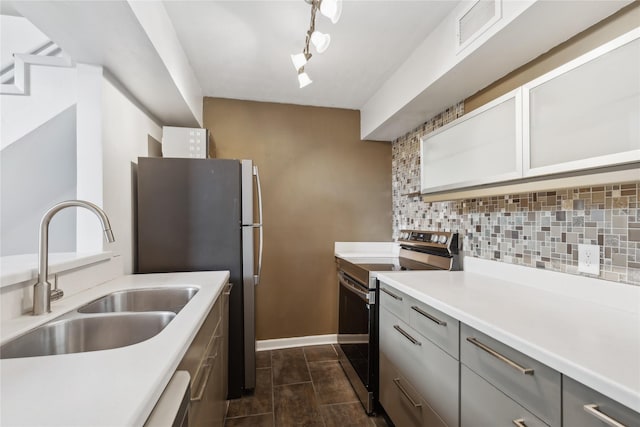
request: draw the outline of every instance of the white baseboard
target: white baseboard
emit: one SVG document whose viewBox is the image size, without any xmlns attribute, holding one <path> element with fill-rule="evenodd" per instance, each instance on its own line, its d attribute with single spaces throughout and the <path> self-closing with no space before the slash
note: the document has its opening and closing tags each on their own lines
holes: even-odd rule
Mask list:
<svg viewBox="0 0 640 427">
<path fill-rule="evenodd" d="M 272 350 L 288 348 L 304 346 L 329 344 L 333 344 L 337 343 L 337 334 L 330 334 L 326 335 L 307 336 L 287 338 L 263 340 L 258 340 L 256 344 L 256 351 L 268 350 Z"/>
</svg>

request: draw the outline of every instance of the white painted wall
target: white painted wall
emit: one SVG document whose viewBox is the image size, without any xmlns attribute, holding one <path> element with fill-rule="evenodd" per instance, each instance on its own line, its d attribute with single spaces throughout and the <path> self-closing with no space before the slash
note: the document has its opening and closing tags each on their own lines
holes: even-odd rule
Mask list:
<svg viewBox="0 0 640 427">
<path fill-rule="evenodd" d="M 78 94 L 77 111 L 78 118 L 77 125 L 77 199 L 90 201 L 103 208 L 103 152 L 102 129 L 102 90 L 103 70 L 101 66 L 78 64 L 77 69 Z M 77 251 L 82 252 L 91 252 L 103 250 L 103 234 L 97 217 L 91 212 L 85 209 L 78 209 L 77 218 Z"/>
<path fill-rule="evenodd" d="M 38 247 L 39 223 L 45 211 L 58 202 L 76 198 L 76 107 L 72 106 L 0 152 L 0 256 L 37 253 Z M 76 213 L 74 209 L 65 209 L 55 216 L 49 226 L 50 234 L 49 247 L 51 252 L 73 252 L 76 248 Z"/>
<path fill-rule="evenodd" d="M 77 249 L 82 252 L 106 250 L 121 254 L 124 272 L 130 274 L 133 270 L 134 225 L 133 220 L 133 170 L 139 156 L 147 156 L 149 135 L 161 141 L 162 128 L 147 114 L 134 97 L 100 66 L 78 64 L 78 117 L 77 188 L 78 198 L 88 200 L 102 207 L 109 218 L 116 241 L 112 244 L 105 242 L 99 222 L 91 212 L 78 209 L 77 230 Z"/>
<path fill-rule="evenodd" d="M 162 127 L 153 120 L 139 108 L 129 94 L 108 76 L 102 79 L 102 95 L 101 99 L 102 111 L 103 174 L 104 208 L 110 219 L 116 242 L 105 247 L 105 249 L 114 250 L 121 254 L 125 273 L 131 273 L 133 269 L 134 222 L 133 213 L 134 206 L 133 177 L 133 170 L 137 164 L 137 157 L 148 155 L 148 135 L 161 141 Z"/>
<path fill-rule="evenodd" d="M 41 46 L 49 40 L 45 34 L 43 33 L 24 17 L 4 15 L 0 15 L 0 68 L 4 68 L 13 62 L 13 53 L 28 53 Z"/>
<path fill-rule="evenodd" d="M 3 149 L 75 104 L 77 99 L 76 72 L 75 68 L 62 68 L 34 65 L 30 65 L 29 75 L 30 81 L 30 96 L 8 95 L 0 95 L 0 149 Z"/>
</svg>

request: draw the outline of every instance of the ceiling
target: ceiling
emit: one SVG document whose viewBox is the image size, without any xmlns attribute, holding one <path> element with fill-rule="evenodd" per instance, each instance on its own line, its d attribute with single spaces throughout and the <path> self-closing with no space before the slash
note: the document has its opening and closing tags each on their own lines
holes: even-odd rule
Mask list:
<svg viewBox="0 0 640 427">
<path fill-rule="evenodd" d="M 311 7 L 304 0 L 264 1 L 165 1 L 165 6 L 180 42 L 187 55 L 205 96 L 354 109 L 360 109 L 367 101 L 439 23 L 460 2 L 451 0 L 441 1 L 344 1 L 342 15 L 338 23 L 333 24 L 318 12 L 316 19 L 316 30 L 331 34 L 331 45 L 325 53 L 318 54 L 311 48 L 313 56 L 304 68 L 314 83 L 299 90 L 295 70 L 288 55 L 303 51 L 306 31 L 309 27 Z"/>
<path fill-rule="evenodd" d="M 342 19 L 335 25 L 318 13 L 315 28 L 332 36 L 331 44 L 326 52 L 318 54 L 311 48 L 313 56 L 304 69 L 315 83 L 300 90 L 289 54 L 302 52 L 312 7 L 303 0 L 186 0 L 120 0 L 98 1 L 57 0 L 0 0 L 0 13 L 19 14 L 28 19 L 78 63 L 99 65 L 152 117 L 165 126 L 202 127 L 203 96 L 353 109 L 361 111 L 361 139 L 391 141 L 431 117 L 605 18 L 634 0 L 500 1 L 499 19 L 463 48 L 456 48 L 457 22 L 462 13 L 475 5 L 477 0 L 417 0 L 413 1 L 343 0 Z"/>
</svg>

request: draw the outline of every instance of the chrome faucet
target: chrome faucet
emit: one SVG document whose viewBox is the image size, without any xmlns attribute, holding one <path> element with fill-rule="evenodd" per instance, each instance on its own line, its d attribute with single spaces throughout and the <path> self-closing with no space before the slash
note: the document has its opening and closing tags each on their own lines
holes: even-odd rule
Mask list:
<svg viewBox="0 0 640 427">
<path fill-rule="evenodd" d="M 48 281 L 48 232 L 49 224 L 54 215 L 61 210 L 68 207 L 82 207 L 88 209 L 96 214 L 100 220 L 107 240 L 111 243 L 115 241 L 108 218 L 102 209 L 90 202 L 79 200 L 69 200 L 57 204 L 50 208 L 43 216 L 40 224 L 39 247 L 38 260 L 39 264 L 38 277 L 38 282 L 34 285 L 33 308 L 33 315 L 39 315 L 51 312 L 50 305 L 51 301 L 59 299 L 63 296 L 63 292 L 56 287 L 55 292 L 52 292 L 51 285 Z"/>
</svg>

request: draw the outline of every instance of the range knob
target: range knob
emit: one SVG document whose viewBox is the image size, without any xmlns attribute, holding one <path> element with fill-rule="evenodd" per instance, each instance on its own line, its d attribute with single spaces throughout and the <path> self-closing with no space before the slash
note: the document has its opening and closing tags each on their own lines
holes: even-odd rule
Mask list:
<svg viewBox="0 0 640 427">
<path fill-rule="evenodd" d="M 432 234 L 430 240 L 432 241 L 430 242 L 436 243 L 438 240 L 438 236 L 436 234 Z"/>
<path fill-rule="evenodd" d="M 438 243 L 445 244 L 447 241 L 447 236 L 445 235 L 440 235 L 438 239 Z"/>
</svg>

